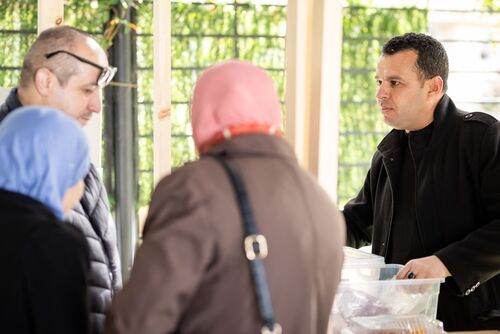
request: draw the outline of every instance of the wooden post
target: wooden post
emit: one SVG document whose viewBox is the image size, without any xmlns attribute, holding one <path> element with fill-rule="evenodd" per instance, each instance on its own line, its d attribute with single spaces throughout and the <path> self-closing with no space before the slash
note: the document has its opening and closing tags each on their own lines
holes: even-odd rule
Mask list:
<svg viewBox="0 0 500 334">
<path fill-rule="evenodd" d="M 154 60 L 153 67 L 154 71 L 153 94 L 154 132 L 154 181 L 155 185 L 166 175 L 170 173 L 171 167 L 171 119 L 170 115 L 171 93 L 170 83 L 171 75 L 171 0 L 154 0 L 153 6 L 154 42 L 153 50 L 154 54 Z"/>
<path fill-rule="evenodd" d="M 298 158 L 302 165 L 315 176 L 334 201 L 337 196 L 337 182 L 339 134 L 341 53 L 342 45 L 342 7 L 340 1 L 326 0 L 290 0 L 288 4 L 287 35 L 286 55 L 287 59 L 286 70 L 287 75 L 286 100 L 287 123 L 286 137 L 294 147 Z"/>
<path fill-rule="evenodd" d="M 64 0 L 38 0 L 38 23 L 37 21 L 38 34 L 44 30 L 53 27 L 64 24 Z"/>
<path fill-rule="evenodd" d="M 341 93 L 341 84 L 342 28 L 342 8 L 341 1 L 322 0 L 315 2 L 313 34 L 316 38 L 313 43 L 313 59 L 311 63 L 315 65 L 312 70 L 316 79 L 312 81 L 311 96 L 311 113 L 315 115 L 311 141 L 311 157 L 314 162 L 314 170 L 319 182 L 335 202 L 337 198 L 339 135 L 340 107 Z"/>
<path fill-rule="evenodd" d="M 308 169 L 308 157 L 306 151 L 309 114 L 308 116 L 309 108 L 308 108 L 310 93 L 308 63 L 310 57 L 308 51 L 310 47 L 309 43 L 310 27 L 311 20 L 309 11 L 311 6 L 312 0 L 301 1 L 299 0 L 289 0 L 287 10 L 286 56 L 286 97 L 285 101 L 286 115 L 286 123 L 285 136 L 290 143 L 294 148 L 299 161 L 304 168 Z"/>
</svg>

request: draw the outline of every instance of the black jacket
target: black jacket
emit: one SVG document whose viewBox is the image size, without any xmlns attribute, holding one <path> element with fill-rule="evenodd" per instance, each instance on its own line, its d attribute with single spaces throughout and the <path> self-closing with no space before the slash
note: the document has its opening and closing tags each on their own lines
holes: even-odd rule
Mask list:
<svg viewBox="0 0 500 334">
<path fill-rule="evenodd" d="M 119 257 L 116 244 L 116 227 L 110 214 L 108 200 L 106 191 L 95 167 L 92 164 L 89 173 L 85 178 L 85 192 L 79 204 L 67 216 L 66 221 L 75 226 L 85 235 L 89 246 L 90 264 L 89 280 L 90 296 L 90 333 L 94 334 L 103 333 L 105 316 L 111 302 L 114 292 L 121 288 L 122 283 Z M 4 104 L 0 106 L 0 123 L 11 110 L 22 106 L 17 97 L 17 89 L 12 89 Z"/>
<path fill-rule="evenodd" d="M 87 285 L 89 265 L 88 246 L 82 234 L 72 226 L 57 219 L 48 208 L 41 203 L 29 197 L 0 189 L 0 261 L 2 272 L 0 279 L 0 320 L 2 333 L 33 334 L 47 334 L 88 333 L 88 294 Z"/>
<path fill-rule="evenodd" d="M 441 288 L 438 310 L 438 318 L 444 321 L 446 330 L 500 328 L 500 274 L 500 193 L 500 123 L 493 117 L 483 113 L 466 113 L 457 109 L 449 97 L 445 95 L 436 108 L 434 116 L 434 127 L 431 139 L 421 158 L 415 185 L 417 228 L 426 256 L 435 255 L 443 262 L 452 275 Z M 393 213 L 393 190 L 398 179 L 401 141 L 404 136 L 402 131 L 392 130 L 379 144 L 363 187 L 357 197 L 346 204 L 344 211 L 348 232 L 348 245 L 358 247 L 371 243 L 373 253 L 386 256 L 390 238 Z"/>
</svg>

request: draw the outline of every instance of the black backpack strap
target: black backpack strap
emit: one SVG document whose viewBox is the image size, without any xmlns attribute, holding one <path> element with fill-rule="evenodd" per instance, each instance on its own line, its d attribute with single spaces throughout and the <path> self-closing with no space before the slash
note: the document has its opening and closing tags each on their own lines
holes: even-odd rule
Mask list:
<svg viewBox="0 0 500 334">
<path fill-rule="evenodd" d="M 245 236 L 243 244 L 246 256 L 249 262 L 253 280 L 255 286 L 261 319 L 263 324 L 261 331 L 262 334 L 281 334 L 282 330 L 281 326 L 275 321 L 269 289 L 266 276 L 266 272 L 263 260 L 268 255 L 268 250 L 267 241 L 263 234 L 259 234 L 244 183 L 237 169 L 226 161 L 223 155 L 211 155 L 221 164 L 228 175 L 235 191 L 236 197 L 242 218 Z"/>
</svg>

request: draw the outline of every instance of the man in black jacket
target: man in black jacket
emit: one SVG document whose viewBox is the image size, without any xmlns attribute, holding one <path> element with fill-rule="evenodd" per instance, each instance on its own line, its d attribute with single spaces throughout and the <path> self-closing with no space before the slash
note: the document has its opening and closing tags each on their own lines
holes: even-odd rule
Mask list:
<svg viewBox="0 0 500 334">
<path fill-rule="evenodd" d="M 23 64 L 19 87 L 12 89 L 4 104 L 0 106 L 0 121 L 15 108 L 28 105 L 37 105 L 48 106 L 61 110 L 78 121 L 83 126 L 89 121 L 94 113 L 100 113 L 102 106 L 102 88 L 110 82 L 117 69 L 108 65 L 106 54 L 96 41 L 89 36 L 71 27 L 64 26 L 48 29 L 41 33 L 26 55 Z M 91 265 L 89 275 L 90 313 L 90 325 L 91 333 L 103 333 L 105 314 L 110 304 L 113 295 L 122 285 L 119 257 L 116 244 L 116 228 L 111 216 L 106 191 L 95 167 L 91 165 L 90 171 L 85 180 L 85 192 L 80 202 L 65 219 L 82 231 L 88 241 Z"/>
<path fill-rule="evenodd" d="M 373 252 L 385 257 L 386 262 L 405 264 L 396 278 L 446 278 L 446 283 L 442 284 L 438 306 L 438 319 L 444 321 L 445 330 L 500 329 L 500 123 L 493 117 L 483 113 L 467 113 L 458 109 L 447 95 L 448 59 L 445 49 L 438 41 L 427 35 L 410 33 L 390 39 L 385 46 L 377 67 L 375 78 L 379 87 L 376 94 L 378 105 L 385 122 L 394 128 L 379 144 L 363 187 L 357 197 L 346 204 L 344 211 L 348 232 L 348 244 L 357 248 L 372 243 Z"/>
</svg>

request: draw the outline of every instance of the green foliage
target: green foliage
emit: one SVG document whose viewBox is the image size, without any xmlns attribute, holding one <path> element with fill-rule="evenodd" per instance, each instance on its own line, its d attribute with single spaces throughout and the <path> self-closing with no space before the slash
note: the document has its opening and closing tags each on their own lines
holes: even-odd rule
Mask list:
<svg viewBox="0 0 500 334">
<path fill-rule="evenodd" d="M 483 7 L 490 10 L 495 11 L 496 11 L 500 10 L 500 0 L 483 0 Z"/>
<path fill-rule="evenodd" d="M 1 19 L 0 24 L 0 30 L 31 30 L 36 34 L 37 24 L 37 0 L 24 0 L 20 1 L 4 0 L 0 0 L 0 15 Z"/>
<path fill-rule="evenodd" d="M 37 0 L 32 0 L 16 1 L 0 0 L 0 30 L 9 30 L 12 32 L 4 32 L 0 33 L 0 52 L 1 66 L 8 67 L 0 72 L 0 87 L 14 87 L 18 85 L 21 65 L 25 54 L 36 37 L 37 21 L 36 8 L 37 10 Z"/>
<path fill-rule="evenodd" d="M 172 98 L 171 119 L 172 123 L 171 160 L 174 169 L 196 158 L 195 148 L 191 135 L 191 128 L 189 122 L 189 103 L 193 87 L 200 73 L 207 67 L 218 61 L 236 58 L 250 61 L 269 70 L 276 83 L 281 99 L 285 96 L 284 60 L 285 52 L 284 38 L 286 23 L 286 8 L 282 6 L 266 6 L 247 3 L 241 4 L 236 1 L 225 1 L 205 2 L 194 3 L 172 2 L 172 48 L 171 53 L 172 65 L 171 80 Z M 141 136 L 152 136 L 152 87 L 153 73 L 151 69 L 153 61 L 153 29 L 152 2 L 145 2 L 138 6 L 137 30 L 139 34 L 137 52 L 138 67 L 144 68 L 138 72 L 138 103 L 150 103 L 141 105 L 139 109 L 139 132 Z M 153 188 L 152 171 L 153 167 L 152 150 L 152 140 L 148 138 L 139 138 L 139 165 L 142 172 L 139 177 L 139 207 L 147 205 Z"/>
<path fill-rule="evenodd" d="M 137 8 L 142 0 L 89 0 L 85 1 L 71 0 L 66 0 L 64 6 L 65 24 L 74 26 L 91 34 L 105 50 L 111 46 L 114 37 L 120 25 L 124 25 L 128 32 L 136 26 L 130 24 L 130 22 L 124 18 L 125 13 L 129 11 L 132 7 Z M 117 12 L 116 7 L 119 3 L 124 9 L 121 13 Z"/>
<path fill-rule="evenodd" d="M 234 27 L 234 5 L 221 5 L 197 3 L 179 3 L 174 2 L 172 5 L 172 35 L 196 35 L 200 36 L 207 35 L 222 35 L 231 36 L 235 34 Z"/>
<path fill-rule="evenodd" d="M 76 27 L 82 30 L 101 36 L 104 29 L 104 25 L 108 20 L 110 16 L 110 9 L 117 1 L 104 1 L 102 0 L 98 1 L 94 0 L 88 1 L 66 0 L 64 6 L 64 10 L 65 24 Z"/>
<path fill-rule="evenodd" d="M 344 8 L 343 33 L 341 99 L 338 193 L 338 204 L 341 208 L 351 198 L 357 195 L 361 188 L 377 145 L 389 129 L 382 121 L 374 98 L 376 89 L 374 74 L 375 69 L 383 44 L 393 36 L 412 31 L 423 32 L 427 31 L 427 10 L 412 8 L 387 9 L 363 6 L 359 6 L 361 1 L 349 1 L 350 7 Z"/>
<path fill-rule="evenodd" d="M 250 35 L 256 35 L 267 36 L 271 35 L 278 36 L 285 36 L 286 30 L 286 11 L 285 7 L 265 5 L 255 5 L 246 4 L 237 7 L 236 14 L 238 16 L 237 27 L 239 34 Z M 282 57 L 277 56 L 277 60 Z"/>
<path fill-rule="evenodd" d="M 172 2 L 172 166 L 176 168 L 196 157 L 189 121 L 189 101 L 194 83 L 203 69 L 220 60 L 238 58 L 251 61 L 267 69 L 275 81 L 281 100 L 285 99 L 285 74 L 283 69 L 285 52 L 286 6 L 257 5 L 245 0 L 218 0 L 220 1 Z M 358 192 L 366 175 L 370 161 L 378 143 L 388 128 L 382 121 L 374 99 L 375 90 L 374 71 L 383 43 L 392 36 L 410 31 L 426 32 L 427 28 L 427 11 L 414 8 L 384 9 L 369 7 L 370 0 L 350 0 L 343 19 L 342 97 L 340 123 L 341 134 L 339 152 L 339 205 L 341 206 Z M 153 116 L 152 112 L 153 54 L 153 1 L 111 0 L 91 0 L 87 1 L 67 0 L 65 4 L 66 23 L 92 33 L 105 48 L 111 43 L 102 34 L 113 13 L 110 8 L 118 2 L 137 7 L 137 61 L 139 69 L 137 73 L 138 119 L 138 158 L 139 180 L 138 208 L 147 205 L 153 188 Z M 17 85 L 19 71 L 24 55 L 36 36 L 37 0 L 0 0 L 0 30 L 22 30 L 27 33 L 0 34 L 0 58 L 3 66 L 14 67 L 0 72 L 0 86 L 10 87 Z M 483 0 L 485 8 L 498 9 L 498 0 Z M 130 24 L 118 16 L 116 24 Z"/>
<path fill-rule="evenodd" d="M 358 181 L 361 180 L 361 185 L 354 182 L 345 182 L 339 183 L 338 194 L 338 203 L 345 203 L 353 197 L 348 194 L 357 194 L 361 188 L 362 182 L 366 177 L 369 166 L 368 164 L 361 166 L 352 166 L 348 168 L 339 168 L 338 175 L 339 180 L 354 180 Z"/>
<path fill-rule="evenodd" d="M 219 37 L 211 37 L 197 36 L 193 37 L 189 36 L 184 36 L 174 37 L 172 40 L 172 66 L 175 68 L 191 67 L 204 68 L 222 59 L 230 59 L 235 57 L 235 42 L 233 38 L 229 36 L 224 35 Z"/>
<path fill-rule="evenodd" d="M 8 70 L 3 70 L 0 76 L 0 87 L 8 88 L 17 87 L 19 80 L 21 71 L 16 69 L 10 69 Z"/>
<path fill-rule="evenodd" d="M 202 70 L 212 64 L 221 60 L 236 58 L 248 60 L 269 70 L 276 83 L 281 99 L 284 100 L 285 92 L 284 60 L 286 17 L 286 8 L 282 6 L 267 6 L 229 0 L 211 2 L 205 1 L 194 3 L 172 2 L 172 138 L 171 147 L 173 168 L 177 168 L 186 162 L 196 158 L 189 122 L 189 102 L 193 86 Z M 112 9 L 114 5 L 120 3 L 137 9 L 137 75 L 138 173 L 138 207 L 147 206 L 153 187 L 153 115 L 152 111 L 153 77 L 153 1 L 111 0 L 65 0 L 65 23 L 90 33 L 105 48 L 109 47 L 113 34 L 108 31 L 110 25 L 124 24 L 128 27 L 135 27 Z M 23 58 L 29 47 L 36 38 L 37 20 L 37 0 L 0 0 L 0 30 L 23 30 L 23 33 L 0 33 L 0 55 L 3 67 L 13 67 L 0 73 L 0 86 L 12 87 L 17 85 Z"/>
</svg>

